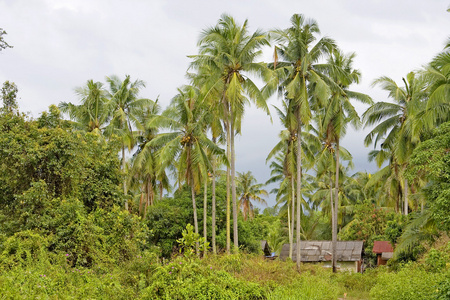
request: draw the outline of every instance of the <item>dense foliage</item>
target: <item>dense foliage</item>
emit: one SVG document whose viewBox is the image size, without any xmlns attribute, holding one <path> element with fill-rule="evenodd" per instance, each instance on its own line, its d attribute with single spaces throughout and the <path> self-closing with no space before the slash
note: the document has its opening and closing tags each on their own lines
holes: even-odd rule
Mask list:
<svg viewBox="0 0 450 300">
<path fill-rule="evenodd" d="M 0 115 L 0 294 L 7 298 L 72 298 L 153 299 L 333 299 L 340 297 L 383 299 L 448 299 L 450 291 L 450 243 L 447 235 L 450 230 L 450 96 L 449 92 L 450 44 L 421 70 L 408 73 L 401 87 L 386 75 L 373 82 L 387 92 L 391 102 L 374 102 L 368 95 L 352 91 L 349 86 L 359 82 L 361 72 L 352 66 L 355 53 L 344 54 L 333 39 L 320 36 L 318 23 L 296 14 L 291 19 L 291 27 L 266 33 L 261 30 L 249 34 L 247 20 L 241 26 L 230 15 L 223 15 L 216 26 L 202 32 L 198 55 L 192 56 L 190 83 L 180 88 L 167 109 L 161 110 L 157 101 L 138 97 L 145 83 L 128 75 L 122 80 L 116 76 L 106 77 L 108 89 L 100 82 L 88 80 L 86 86 L 76 89 L 82 104 L 62 103 L 51 106 L 35 120 L 21 113 L 17 104 L 18 86 L 8 81 L 3 84 L 1 96 L 3 103 Z M 253 202 L 264 203 L 268 193 L 250 172 L 236 172 L 235 136 L 240 133 L 245 104 L 251 101 L 268 112 L 266 100 L 277 90 L 282 97 L 282 107 L 276 109 L 284 128 L 278 142 L 268 156 L 273 175 L 268 181 L 275 184 L 276 205 L 260 214 Z M 279 254 L 283 244 L 289 243 L 291 257 L 295 241 L 332 238 L 332 270 L 291 261 L 265 260 L 261 255 L 261 240 L 267 240 L 271 252 Z M 374 174 L 362 172 L 351 175 L 352 155 L 339 143 L 349 124 L 357 128 L 363 124 L 374 127 L 364 140 L 366 144 L 381 145 L 368 156 L 382 168 Z M 364 240 L 366 274 L 336 273 L 336 244 L 338 240 Z M 376 240 L 388 240 L 395 248 L 395 255 L 386 268 L 370 269 L 376 265 L 372 247 Z M 269 45 L 271 35 L 276 45 L 274 61 L 270 63 L 256 62 L 263 46 Z M 360 119 L 350 100 L 357 100 L 370 106 Z M 257 74 L 265 85 L 259 89 L 247 73 Z M 4 32 L 0 27 L 0 50 L 10 47 L 3 39 Z M 65 120 L 61 111 L 68 114 L 70 120 Z M 231 255 L 231 239 L 236 247 Z"/>
</svg>

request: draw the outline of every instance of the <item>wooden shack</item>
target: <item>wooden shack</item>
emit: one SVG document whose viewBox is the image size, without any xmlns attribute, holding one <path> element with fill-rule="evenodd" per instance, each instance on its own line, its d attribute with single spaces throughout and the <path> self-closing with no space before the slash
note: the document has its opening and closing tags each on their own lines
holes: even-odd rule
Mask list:
<svg viewBox="0 0 450 300">
<path fill-rule="evenodd" d="M 360 272 L 362 263 L 363 253 L 363 241 L 337 241 L 336 249 L 337 261 L 337 266 L 338 270 L 351 270 L 355 272 Z M 332 241 L 302 241 L 300 245 L 301 261 L 305 263 L 321 263 L 325 267 L 332 267 Z M 289 244 L 284 244 L 280 254 L 280 259 L 284 260 L 289 257 Z M 297 243 L 293 243 L 293 253 L 292 260 L 297 262 L 296 251 Z"/>
<path fill-rule="evenodd" d="M 386 265 L 387 261 L 393 257 L 393 253 L 394 251 L 392 246 L 390 242 L 388 241 L 374 241 L 374 246 L 372 252 L 376 254 L 377 256 L 377 266 L 382 265 Z"/>
</svg>

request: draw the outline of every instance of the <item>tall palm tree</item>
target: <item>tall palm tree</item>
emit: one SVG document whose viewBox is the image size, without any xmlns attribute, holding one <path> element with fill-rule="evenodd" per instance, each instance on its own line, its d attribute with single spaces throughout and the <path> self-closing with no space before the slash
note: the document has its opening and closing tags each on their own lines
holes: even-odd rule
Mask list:
<svg viewBox="0 0 450 300">
<path fill-rule="evenodd" d="M 297 209 L 296 213 L 297 217 L 296 239 L 297 241 L 297 269 L 300 271 L 301 258 L 300 253 L 300 232 L 302 165 L 302 143 L 301 134 L 303 125 L 308 125 L 311 119 L 311 108 L 309 103 L 310 97 L 314 94 L 318 100 L 323 101 L 327 99 L 330 94 L 330 90 L 327 84 L 323 79 L 317 64 L 323 55 L 325 55 L 335 48 L 335 44 L 333 40 L 325 37 L 321 38 L 314 44 L 317 39 L 316 35 L 320 33 L 318 25 L 314 20 L 308 20 L 302 15 L 296 14 L 291 17 L 291 27 L 284 30 L 274 30 L 272 33 L 277 44 L 275 52 L 275 61 L 273 65 L 278 70 L 277 74 L 281 81 L 281 89 L 286 98 L 292 100 L 295 105 L 295 110 L 297 130 L 297 174 L 296 179 Z M 309 83 L 313 83 L 314 87 L 308 88 Z"/>
<path fill-rule="evenodd" d="M 140 195 L 139 212 L 145 216 L 146 216 L 147 207 L 153 205 L 159 188 L 159 196 L 162 196 L 163 189 L 169 189 L 169 182 L 168 177 L 164 169 L 158 169 L 159 164 L 156 155 L 158 148 L 151 145 L 151 141 L 158 135 L 159 127 L 153 121 L 154 118 L 159 115 L 161 109 L 157 100 L 155 101 L 150 101 L 150 105 L 145 108 L 137 117 L 139 121 L 138 129 L 135 134 L 135 138 L 137 142 L 137 149 L 133 156 L 130 180 L 138 180 L 140 187 Z"/>
<path fill-rule="evenodd" d="M 280 140 L 271 151 L 266 159 L 266 163 L 268 161 L 278 153 L 277 159 L 282 160 L 282 167 L 280 166 L 280 171 L 277 170 L 277 161 L 271 162 L 272 175 L 276 175 L 266 183 L 272 183 L 276 181 L 281 181 L 280 188 L 277 192 L 277 201 L 283 193 L 288 193 L 287 201 L 289 244 L 289 256 L 292 260 L 293 245 L 294 223 L 293 213 L 295 209 L 295 184 L 296 148 L 296 127 L 293 101 L 286 100 L 282 102 L 282 109 L 275 107 L 280 120 L 285 128 L 280 134 Z M 281 188 L 282 186 L 287 188 Z"/>
<path fill-rule="evenodd" d="M 360 119 L 355 109 L 350 100 L 357 100 L 366 104 L 373 104 L 372 100 L 369 96 L 348 89 L 351 84 L 358 83 L 361 75 L 358 70 L 353 69 L 353 61 L 355 53 L 347 55 L 335 48 L 327 59 L 328 65 L 324 71 L 330 80 L 329 85 L 331 89 L 331 96 L 328 102 L 324 108 L 324 115 L 322 128 L 325 128 L 325 136 L 326 144 L 331 146 L 334 142 L 335 147 L 334 152 L 336 164 L 335 163 L 334 207 L 332 217 L 332 246 L 333 258 L 332 262 L 333 272 L 337 271 L 336 267 L 337 225 L 339 202 L 339 189 L 340 151 L 340 138 L 345 135 L 347 126 L 350 122 L 357 129 L 360 125 Z"/>
<path fill-rule="evenodd" d="M 444 51 L 437 55 L 429 64 L 422 73 L 424 76 L 427 83 L 427 91 L 429 94 L 429 98 L 426 107 L 426 113 L 428 122 L 427 127 L 432 129 L 437 125 L 441 124 L 450 120 L 450 104 L 448 99 L 450 99 L 450 39 L 449 39 Z"/>
<path fill-rule="evenodd" d="M 133 131 L 138 125 L 139 121 L 137 116 L 144 108 L 150 104 L 150 99 L 139 98 L 139 93 L 142 88 L 145 87 L 145 83 L 141 80 L 136 80 L 133 82 L 128 74 L 123 81 L 118 77 L 114 75 L 110 77 L 105 77 L 109 85 L 109 100 L 107 104 L 107 109 L 111 117 L 109 124 L 105 129 L 105 133 L 108 137 L 114 134 L 121 138 L 122 146 L 122 167 L 124 174 L 123 186 L 124 194 L 127 195 L 126 163 L 125 148 L 132 149 L 135 144 L 135 140 L 133 136 Z M 128 210 L 128 200 L 125 201 L 125 209 Z"/>
<path fill-rule="evenodd" d="M 378 165 L 381 165 L 386 159 L 390 160 L 389 164 L 400 186 L 398 190 L 403 196 L 403 206 L 404 214 L 407 215 L 409 206 L 408 201 L 408 194 L 409 186 L 404 174 L 408 164 L 408 160 L 413 150 L 419 142 L 422 135 L 426 129 L 424 125 L 429 123 L 428 116 L 424 113 L 426 108 L 426 99 L 425 86 L 426 82 L 423 77 L 417 77 L 414 72 L 409 72 L 406 77 L 402 79 L 404 83 L 404 87 L 399 87 L 395 81 L 388 77 L 381 77 L 375 80 L 373 85 L 379 85 L 390 94 L 388 95 L 395 103 L 385 102 L 378 102 L 367 109 L 363 116 L 366 126 L 377 124 L 375 128 L 366 136 L 365 141 L 366 147 L 373 142 L 375 147 L 377 142 L 382 140 L 381 149 L 382 151 L 376 152 Z"/>
<path fill-rule="evenodd" d="M 237 187 L 240 197 L 239 206 L 242 210 L 245 221 L 249 216 L 251 219 L 254 217 L 252 200 L 257 202 L 261 204 L 267 205 L 267 202 L 260 196 L 268 196 L 268 192 L 262 188 L 265 184 L 257 183 L 256 178 L 252 175 L 251 171 L 247 171 L 249 172 L 238 173 L 237 180 Z"/>
<path fill-rule="evenodd" d="M 193 60 L 191 67 L 198 69 L 206 66 L 211 69 L 210 86 L 219 91 L 220 97 L 216 99 L 216 105 L 223 108 L 222 118 L 227 137 L 227 151 L 230 164 L 229 174 L 231 182 L 231 189 L 233 209 L 233 232 L 234 248 L 237 252 L 238 246 L 237 210 L 235 172 L 235 151 L 234 138 L 236 134 L 240 133 L 240 123 L 243 113 L 245 104 L 251 100 L 255 102 L 257 106 L 263 108 L 268 114 L 268 108 L 263 95 L 256 85 L 246 74 L 251 73 L 262 76 L 267 70 L 265 64 L 255 62 L 261 54 L 261 48 L 269 44 L 266 34 L 259 30 L 250 35 L 247 20 L 241 25 L 237 24 L 231 16 L 223 14 L 219 20 L 217 25 L 206 29 L 202 33 L 198 44 L 200 48 L 199 55 L 192 56 Z M 227 251 L 229 251 L 229 234 L 227 234 Z M 229 212 L 229 200 L 227 200 L 227 212 Z M 227 228 L 229 228 L 229 217 L 227 217 Z"/>
<path fill-rule="evenodd" d="M 216 99 L 220 98 L 221 91 L 217 87 L 209 86 L 215 82 L 210 80 L 211 76 L 214 76 L 214 73 L 208 65 L 200 65 L 197 70 L 197 73 L 188 73 L 188 77 L 191 81 L 193 85 L 199 88 L 206 109 L 205 112 L 205 130 L 209 130 L 211 132 L 212 140 L 214 144 L 222 143 L 224 139 L 224 134 L 220 116 L 222 115 L 222 109 L 216 105 Z M 212 218 L 211 231 L 212 229 L 211 241 L 213 255 L 217 253 L 216 244 L 216 172 L 219 164 L 226 163 L 212 153 L 208 153 L 211 163 L 212 170 L 207 174 L 211 179 L 212 207 L 211 210 Z M 205 176 L 204 195 L 204 218 L 206 221 L 207 203 L 207 184 L 208 178 Z M 204 238 L 206 239 L 207 235 L 206 222 L 204 224 Z M 227 236 L 229 236 L 229 225 L 227 228 Z"/>
<path fill-rule="evenodd" d="M 107 99 L 107 91 L 103 88 L 103 84 L 100 82 L 94 82 L 92 79 L 87 81 L 85 86 L 76 88 L 75 93 L 80 97 L 81 104 L 77 105 L 68 102 L 62 102 L 58 105 L 62 112 L 69 114 L 70 119 L 74 120 L 77 128 L 90 132 L 94 132 L 101 134 L 108 119 L 108 113 L 106 105 Z"/>
<path fill-rule="evenodd" d="M 173 132 L 161 133 L 149 144 L 161 147 L 158 152 L 160 164 L 160 168 L 164 168 L 175 161 L 178 176 L 177 180 L 180 185 L 184 182 L 190 186 L 193 209 L 194 229 L 196 234 L 198 234 L 198 225 L 196 203 L 195 196 L 202 184 L 202 180 L 207 174 L 207 170 L 211 169 L 207 154 L 207 149 L 216 155 L 223 154 L 223 150 L 206 137 L 204 130 L 204 108 L 199 97 L 199 90 L 192 86 L 186 86 L 178 90 L 178 95 L 173 98 L 170 106 L 164 111 L 162 115 L 155 118 L 155 123 L 156 121 Z M 197 244 L 197 255 L 199 253 Z"/>
</svg>

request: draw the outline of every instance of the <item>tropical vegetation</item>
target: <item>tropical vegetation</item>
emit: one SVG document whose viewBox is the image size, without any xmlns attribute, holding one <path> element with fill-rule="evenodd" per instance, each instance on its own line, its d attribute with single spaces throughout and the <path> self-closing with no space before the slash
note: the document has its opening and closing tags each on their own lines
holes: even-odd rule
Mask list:
<svg viewBox="0 0 450 300">
<path fill-rule="evenodd" d="M 22 112 L 17 103 L 19 87 L 7 80 L 1 88 L 2 107 L 0 113 L 0 294 L 6 298 L 220 299 L 334 299 L 347 296 L 352 299 L 447 299 L 450 294 L 450 78 L 450 46 L 449 42 L 425 67 L 409 73 L 399 82 L 386 75 L 373 80 L 373 86 L 387 92 L 388 102 L 354 91 L 362 72 L 354 66 L 356 53 L 345 53 L 333 39 L 321 36 L 317 22 L 298 14 L 292 15 L 289 28 L 250 31 L 248 19 L 239 24 L 232 16 L 223 14 L 215 25 L 203 30 L 198 41 L 198 53 L 192 55 L 186 83 L 179 88 L 165 109 L 159 100 L 140 97 L 145 82 L 127 75 L 122 79 L 114 74 L 105 78 L 105 82 L 90 79 L 75 91 L 80 103 L 63 102 L 51 106 L 35 120 Z M 263 184 L 249 171 L 238 171 L 235 138 L 241 132 L 246 105 L 253 104 L 270 114 L 266 99 L 275 94 L 280 98 L 274 108 L 283 128 L 266 157 L 272 176 Z M 367 159 L 376 161 L 379 170 L 373 173 L 353 172 L 352 149 L 341 144 L 349 126 L 369 128 L 364 144 L 374 147 Z M 338 273 L 336 249 L 338 240 L 364 240 L 365 274 Z M 332 269 L 301 263 L 300 243 L 312 240 L 332 240 Z M 376 268 L 376 256 L 372 251 L 374 241 L 390 241 L 396 251 L 386 267 Z M 259 61 L 261 54 L 271 46 L 275 48 L 273 62 Z M 266 240 L 273 254 L 269 260 L 262 257 L 261 240 Z M 265 186 L 270 183 L 276 186 L 271 192 L 276 201 L 274 207 L 267 207 L 269 193 Z M 287 261 L 275 259 L 285 243 L 290 246 Z M 0 50 L 12 47 L 2 40 L 5 32 L 0 27 Z M 355 108 L 356 101 L 367 106 L 361 117 Z"/>
</svg>

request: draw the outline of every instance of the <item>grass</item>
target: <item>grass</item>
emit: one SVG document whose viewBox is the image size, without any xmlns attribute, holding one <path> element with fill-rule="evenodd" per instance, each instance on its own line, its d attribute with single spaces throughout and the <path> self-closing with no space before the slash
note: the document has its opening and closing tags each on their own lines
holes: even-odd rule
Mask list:
<svg viewBox="0 0 450 300">
<path fill-rule="evenodd" d="M 311 264 L 302 264 L 301 273 L 297 272 L 295 263 L 289 261 L 267 260 L 257 255 L 237 254 L 239 255 L 210 255 L 202 259 L 194 257 L 178 257 L 168 262 L 162 263 L 155 257 L 150 255 L 137 257 L 120 265 L 110 265 L 94 266 L 90 268 L 72 267 L 67 264 L 64 259 L 35 263 L 28 265 L 0 266 L 0 294 L 6 299 L 34 298 L 39 299 L 217 299 L 343 299 L 353 300 L 360 299 L 410 299 L 429 299 L 434 297 L 437 289 L 434 285 L 447 280 L 449 274 L 447 270 L 438 273 L 429 271 L 425 265 L 417 263 L 405 266 L 397 272 L 392 272 L 385 267 L 367 271 L 363 274 L 347 272 L 333 274 L 329 268 Z M 443 284 L 441 288 L 447 289 L 447 285 Z"/>
</svg>

